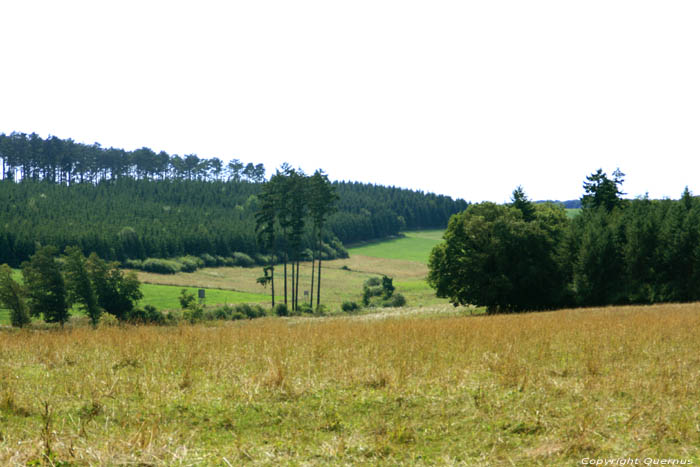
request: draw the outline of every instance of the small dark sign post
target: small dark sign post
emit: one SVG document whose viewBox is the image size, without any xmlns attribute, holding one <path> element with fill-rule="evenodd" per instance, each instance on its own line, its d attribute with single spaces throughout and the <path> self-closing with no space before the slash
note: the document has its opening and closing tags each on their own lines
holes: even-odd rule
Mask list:
<svg viewBox="0 0 700 467">
<path fill-rule="evenodd" d="M 204 302 L 205 298 L 205 289 L 199 289 L 198 292 L 199 303 L 201 304 Z"/>
</svg>

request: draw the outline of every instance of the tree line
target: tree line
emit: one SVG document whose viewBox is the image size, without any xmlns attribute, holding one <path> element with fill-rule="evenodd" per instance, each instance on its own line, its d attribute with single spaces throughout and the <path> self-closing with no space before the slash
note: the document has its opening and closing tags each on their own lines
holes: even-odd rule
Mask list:
<svg viewBox="0 0 700 467">
<path fill-rule="evenodd" d="M 32 317 L 42 317 L 46 323 L 59 323 L 63 327 L 70 317 L 70 309 L 75 305 L 79 306 L 89 318 L 92 325 L 96 327 L 103 312 L 109 313 L 121 321 L 127 320 L 134 309 L 135 303 L 142 298 L 139 282 L 134 272 L 124 273 L 116 262 L 106 262 L 93 252 L 87 259 L 77 247 L 67 247 L 63 256 L 59 257 L 59 252 L 54 246 L 45 246 L 40 249 L 21 265 L 21 274 L 23 279 L 20 283 L 13 276 L 12 269 L 6 264 L 0 265 L 0 305 L 10 310 L 10 319 L 13 326 L 22 327 L 30 323 Z"/>
<path fill-rule="evenodd" d="M 84 182 L 94 183 L 104 180 L 113 180 L 123 178 L 131 178 L 141 180 L 163 180 L 167 179 L 217 181 L 246 181 L 254 183 L 262 183 L 265 179 L 265 169 L 263 164 L 245 163 L 235 158 L 225 164 L 219 157 L 208 158 L 200 158 L 195 153 L 182 156 L 175 154 L 171 155 L 163 151 L 158 152 L 146 147 L 131 151 L 112 147 L 104 148 L 98 143 L 89 145 L 53 136 L 44 139 L 35 133 L 28 134 L 14 132 L 9 135 L 0 132 L 0 180 L 42 180 L 69 185 Z"/>
<path fill-rule="evenodd" d="M 516 189 L 509 204 L 480 203 L 451 218 L 443 242 L 433 249 L 430 259 L 428 280 L 439 296 L 449 298 L 452 303 L 485 306 L 489 312 L 531 311 L 572 306 L 589 306 L 700 301 L 700 200 L 685 189 L 679 200 L 623 199 L 622 187 L 624 174 L 617 170 L 609 177 L 602 169 L 586 177 L 579 215 L 570 220 L 562 207 L 551 203 L 533 204 L 520 186 Z"/>
</svg>

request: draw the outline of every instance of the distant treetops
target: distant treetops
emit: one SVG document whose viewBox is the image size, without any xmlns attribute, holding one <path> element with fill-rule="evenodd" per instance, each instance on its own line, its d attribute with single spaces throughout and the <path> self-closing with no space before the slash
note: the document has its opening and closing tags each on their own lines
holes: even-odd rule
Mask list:
<svg viewBox="0 0 700 467">
<path fill-rule="evenodd" d="M 44 180 L 56 183 L 70 184 L 81 182 L 95 182 L 127 177 L 136 179 L 161 180 L 167 179 L 190 180 L 212 180 L 247 181 L 261 184 L 265 179 L 265 169 L 263 164 L 244 163 L 236 158 L 226 164 L 219 158 L 200 158 L 194 154 L 180 156 L 176 154 L 171 155 L 163 151 L 157 153 L 149 148 L 145 147 L 132 151 L 110 147 L 104 149 L 98 142 L 90 145 L 75 142 L 71 139 L 61 139 L 54 136 L 43 139 L 35 133 L 29 134 L 12 132 L 9 136 L 0 132 L 0 180 Z"/>
<path fill-rule="evenodd" d="M 686 189 L 679 200 L 623 199 L 621 190 L 624 174 L 617 169 L 611 178 L 599 169 L 585 179 L 581 214 L 568 220 L 563 207 L 551 203 L 533 204 L 520 186 L 516 188 L 509 204 L 480 203 L 469 206 L 465 211 L 451 217 L 443 242 L 434 248 L 430 257 L 428 281 L 440 297 L 449 298 L 452 303 L 485 306 L 490 313 L 544 310 L 562 307 L 700 300 L 700 201 Z"/>
</svg>

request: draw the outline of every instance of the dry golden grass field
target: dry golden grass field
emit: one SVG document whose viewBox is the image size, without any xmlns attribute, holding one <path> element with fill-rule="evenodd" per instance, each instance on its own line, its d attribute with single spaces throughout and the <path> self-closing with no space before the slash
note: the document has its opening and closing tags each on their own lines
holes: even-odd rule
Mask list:
<svg viewBox="0 0 700 467">
<path fill-rule="evenodd" d="M 80 327 L 46 331 L 0 331 L 0 465 L 96 465 L 401 465 L 580 465 L 583 459 L 690 460 L 700 464 L 700 304 L 572 310 L 504 316 L 469 316 L 467 312 L 444 305 L 353 317 L 266 319 L 179 327 Z"/>
</svg>

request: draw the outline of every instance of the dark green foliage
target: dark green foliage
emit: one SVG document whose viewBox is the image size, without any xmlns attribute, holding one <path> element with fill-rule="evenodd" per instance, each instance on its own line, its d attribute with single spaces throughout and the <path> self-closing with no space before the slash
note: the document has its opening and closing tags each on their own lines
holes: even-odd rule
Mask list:
<svg viewBox="0 0 700 467">
<path fill-rule="evenodd" d="M 182 265 L 179 261 L 153 258 L 148 258 L 142 262 L 140 269 L 144 270 L 144 271 L 162 274 L 175 274 L 182 271 Z M 137 265 L 132 263 L 131 267 L 135 267 Z"/>
<path fill-rule="evenodd" d="M 440 297 L 449 298 L 452 303 L 461 305 L 474 304 L 487 307 L 490 312 L 517 311 L 553 308 L 564 303 L 565 278 L 557 247 L 565 233 L 568 222 L 563 208 L 549 204 L 536 205 L 534 219 L 526 222 L 520 209 L 488 203 L 483 203 L 470 206 L 465 212 L 453 217 L 444 236 L 444 242 L 434 248 L 430 256 L 428 281 Z"/>
<path fill-rule="evenodd" d="M 60 323 L 62 327 L 70 316 L 67 299 L 65 283 L 57 260 L 58 250 L 52 246 L 46 246 L 37 250 L 35 254 L 30 257 L 29 261 L 22 264 L 22 271 L 28 298 L 30 312 L 33 317 L 42 315 L 46 323 Z"/>
<path fill-rule="evenodd" d="M 188 309 L 192 307 L 196 304 L 196 299 L 194 294 L 186 289 L 182 289 L 179 297 L 178 298 L 182 309 Z"/>
<path fill-rule="evenodd" d="M 94 252 L 106 260 L 142 260 L 146 258 L 173 258 L 185 255 L 230 257 L 235 251 L 250 255 L 267 252 L 264 246 L 268 241 L 257 244 L 255 232 L 255 214 L 266 202 L 260 198 L 265 172 L 263 165 L 233 161 L 225 167 L 219 159 L 201 159 L 193 154 L 182 157 L 144 148 L 132 152 L 96 145 L 85 145 L 53 137 L 43 140 L 36 134 L 0 134 L 0 262 L 16 267 L 34 253 L 36 242 L 54 245 L 62 252 L 67 246 L 78 246 L 85 255 Z M 396 234 L 403 229 L 445 227 L 449 216 L 467 207 L 463 200 L 397 188 L 342 182 L 330 183 L 321 171 L 311 177 L 309 207 L 312 221 L 306 223 L 301 249 L 316 249 L 320 231 L 322 241 L 334 246 L 322 258 L 344 257 L 343 249 L 332 245 L 336 241 L 353 242 L 374 239 Z M 338 195 L 337 211 L 324 211 L 326 204 L 333 205 L 334 192 Z"/>
<path fill-rule="evenodd" d="M 363 289 L 362 302 L 364 306 L 371 307 L 379 306 L 384 307 L 403 307 L 406 303 L 406 299 L 402 294 L 396 293 L 392 278 L 385 276 L 380 277 L 371 277 L 366 280 L 363 285 Z M 374 298 L 379 296 L 379 300 Z"/>
<path fill-rule="evenodd" d="M 150 324 L 161 325 L 166 324 L 167 320 L 164 314 L 151 305 L 147 305 L 143 308 L 145 309 L 135 308 L 129 311 L 127 321 L 132 324 Z"/>
<path fill-rule="evenodd" d="M 85 256 L 94 251 L 105 260 L 143 260 L 147 258 L 177 258 L 185 255 L 200 256 L 204 254 L 229 258 L 237 251 L 250 256 L 257 253 L 270 254 L 256 242 L 254 210 L 256 196 L 262 185 L 243 182 L 234 183 L 175 180 L 152 181 L 124 179 L 68 186 L 42 181 L 27 180 L 20 183 L 0 180 L 0 262 L 16 267 L 34 253 L 36 241 L 54 245 L 62 251 L 68 246 L 79 246 Z M 406 228 L 445 226 L 450 215 L 458 211 L 459 204 L 448 198 L 440 203 L 432 203 L 433 196 L 409 191 L 368 185 L 335 183 L 334 187 L 341 196 L 337 213 L 328 217 L 322 233 L 322 258 L 330 259 L 347 255 L 340 242 L 362 241 L 397 234 L 404 224 L 395 220 L 413 210 L 425 214 L 425 222 L 419 222 L 420 217 L 412 216 L 415 222 L 405 224 Z M 309 223 L 302 239 L 302 249 L 313 249 L 315 238 L 313 223 Z M 433 221 L 433 205 L 441 214 Z"/>
<path fill-rule="evenodd" d="M 519 210 L 522 214 L 523 220 L 530 222 L 535 220 L 535 207 L 533 203 L 528 199 L 522 187 L 518 186 L 513 192 L 512 197 L 512 202 L 511 206 Z"/>
<path fill-rule="evenodd" d="M 621 239 L 616 236 L 615 219 L 602 208 L 585 210 L 574 222 L 574 228 L 580 243 L 573 265 L 573 286 L 578 304 L 593 305 L 616 304 L 624 301 L 622 282 L 623 265 L 622 258 Z"/>
<path fill-rule="evenodd" d="M 233 252 L 233 263 L 235 266 L 246 267 L 252 267 L 256 264 L 254 260 L 248 255 L 244 253 L 240 252 Z"/>
<path fill-rule="evenodd" d="M 352 313 L 360 309 L 360 307 L 356 302 L 352 301 L 344 301 L 341 306 L 342 311 L 343 311 L 347 313 Z"/>
<path fill-rule="evenodd" d="M 396 307 L 402 307 L 406 305 L 406 301 L 405 297 L 401 294 L 399 293 L 395 293 L 391 298 L 391 305 L 389 306 Z"/>
<path fill-rule="evenodd" d="M 200 268 L 205 267 L 205 262 L 200 258 L 192 256 L 184 256 L 176 259 L 177 262 L 181 264 L 180 268 L 182 272 L 193 272 Z"/>
<path fill-rule="evenodd" d="M 134 304 L 143 297 L 140 287 L 140 283 L 134 272 L 125 273 L 118 268 L 118 263 L 105 261 L 93 252 L 88 258 L 86 266 L 98 298 L 98 306 L 108 313 L 112 314 L 120 321 L 126 320 L 130 311 L 134 308 Z"/>
<path fill-rule="evenodd" d="M 262 317 L 266 315 L 264 309 L 258 305 L 253 306 L 248 304 L 239 304 L 235 306 L 234 311 L 248 319 L 253 319 Z"/>
<path fill-rule="evenodd" d="M 97 296 L 93 282 L 89 274 L 87 266 L 87 260 L 78 247 L 67 247 L 65 252 L 66 256 L 64 262 L 64 272 L 69 304 L 79 304 L 90 319 L 93 327 L 97 327 L 102 311 L 97 302 Z"/>
<path fill-rule="evenodd" d="M 204 308 L 197 304 L 193 304 L 188 308 L 183 311 L 183 319 L 191 324 L 202 322 L 205 318 Z"/>
<path fill-rule="evenodd" d="M 599 169 L 596 172 L 586 177 L 586 181 L 583 186 L 585 193 L 581 199 L 583 208 L 591 208 L 595 209 L 601 207 L 609 212 L 622 203 L 621 195 L 625 194 L 621 192 L 620 187 L 624 181 L 624 174 L 617 168 L 613 174 L 613 180 L 609 179 L 606 173 Z"/>
<path fill-rule="evenodd" d="M 16 281 L 12 277 L 12 270 L 8 265 L 4 264 L 0 266 L 0 305 L 10 310 L 10 317 L 11 325 L 15 327 L 23 327 L 31 322 L 28 307 L 25 300 L 25 289 Z"/>
<path fill-rule="evenodd" d="M 389 298 L 393 295 L 395 288 L 393 284 L 393 279 L 389 277 L 383 275 L 381 284 L 382 288 L 382 294 L 385 299 Z"/>
<path fill-rule="evenodd" d="M 289 316 L 289 311 L 287 306 L 283 303 L 280 303 L 275 306 L 274 311 L 275 315 L 280 316 Z"/>
<path fill-rule="evenodd" d="M 535 205 L 534 219 L 527 221 L 523 209 L 524 193 L 515 190 L 511 206 L 500 206 L 490 203 L 475 205 L 451 219 L 442 243 L 431 252 L 428 280 L 439 296 L 448 297 L 454 304 L 472 304 L 486 306 L 490 312 L 536 310 L 574 304 L 585 306 L 632 303 L 681 302 L 700 300 L 700 203 L 686 188 L 679 200 L 620 199 L 623 173 L 616 171 L 612 181 L 600 170 L 587 178 L 584 208 L 580 215 L 569 221 L 559 207 L 547 203 Z"/>
<path fill-rule="evenodd" d="M 362 302 L 364 306 L 369 306 L 371 302 L 372 297 L 378 297 L 383 295 L 384 291 L 381 278 L 377 277 L 370 277 L 364 282 L 363 287 L 363 291 Z"/>
</svg>

